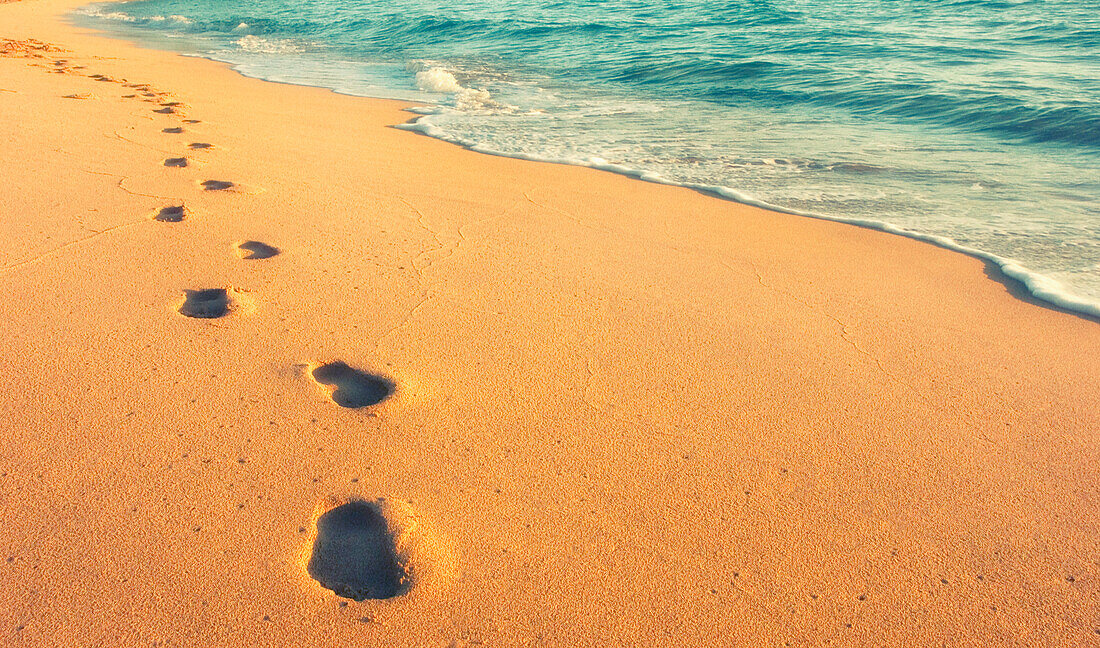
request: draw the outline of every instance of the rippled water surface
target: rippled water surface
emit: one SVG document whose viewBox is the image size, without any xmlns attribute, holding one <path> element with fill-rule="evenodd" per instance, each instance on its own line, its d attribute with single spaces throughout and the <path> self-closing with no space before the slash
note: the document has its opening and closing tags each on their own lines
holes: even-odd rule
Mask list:
<svg viewBox="0 0 1100 648">
<path fill-rule="evenodd" d="M 993 255 L 1041 295 L 1067 306 L 1100 314 L 1100 0 L 729 0 L 596 0 L 545 3 L 532 0 L 471 0 L 461 3 L 378 0 L 145 0 L 84 8 L 77 20 L 160 47 L 229 61 L 248 75 L 334 88 L 347 93 L 414 99 L 429 105 L 414 129 L 484 151 L 615 168 L 661 181 L 724 188 L 727 195 L 835 218 L 883 223 Z"/>
</svg>

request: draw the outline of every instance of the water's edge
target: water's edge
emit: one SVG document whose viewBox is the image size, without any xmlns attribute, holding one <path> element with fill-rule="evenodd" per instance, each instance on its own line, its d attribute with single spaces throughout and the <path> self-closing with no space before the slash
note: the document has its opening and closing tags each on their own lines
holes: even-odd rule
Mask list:
<svg viewBox="0 0 1100 648">
<path fill-rule="evenodd" d="M 673 181 L 649 171 L 611 163 L 598 159 L 584 160 L 557 158 L 495 150 L 447 133 L 423 121 L 430 116 L 425 107 L 413 101 L 339 91 L 325 86 L 284 81 L 251 75 L 242 70 L 243 66 L 204 55 L 168 52 L 203 59 L 225 66 L 243 77 L 258 79 L 266 82 L 324 89 L 339 95 L 399 102 L 405 106 L 405 110 L 416 115 L 411 120 L 393 127 L 453 144 L 474 152 L 529 161 L 585 167 L 614 173 L 634 179 L 653 183 L 687 188 L 717 198 L 785 214 L 847 224 L 916 240 L 966 255 L 992 265 L 998 273 L 986 272 L 988 279 L 1004 284 L 1010 294 L 1029 303 L 1100 323 L 1100 300 L 1091 300 L 1071 294 L 1061 282 L 1029 269 L 1016 260 L 962 244 L 948 237 L 914 231 L 880 220 L 834 216 L 775 205 L 752 197 L 732 187 Z M 100 37 L 123 41 L 140 48 L 160 50 L 141 41 L 93 27 L 79 21 L 79 13 L 86 8 L 106 2 L 125 4 L 128 0 L 97 0 L 70 10 L 64 17 L 70 25 L 94 33 Z"/>
</svg>

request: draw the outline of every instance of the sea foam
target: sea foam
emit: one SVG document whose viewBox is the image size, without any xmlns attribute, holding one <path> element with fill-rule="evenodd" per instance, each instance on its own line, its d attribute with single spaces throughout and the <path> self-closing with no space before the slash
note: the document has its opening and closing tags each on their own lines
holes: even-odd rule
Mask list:
<svg viewBox="0 0 1100 648">
<path fill-rule="evenodd" d="M 280 54 L 299 52 L 303 50 L 302 46 L 296 43 L 290 41 L 269 39 L 252 35 L 247 35 L 235 41 L 238 48 L 243 51 L 257 53 Z"/>
<path fill-rule="evenodd" d="M 463 91 L 464 89 L 453 74 L 441 68 L 435 67 L 429 69 L 416 72 L 415 80 L 418 88 L 423 91 L 434 93 L 457 93 Z"/>
</svg>

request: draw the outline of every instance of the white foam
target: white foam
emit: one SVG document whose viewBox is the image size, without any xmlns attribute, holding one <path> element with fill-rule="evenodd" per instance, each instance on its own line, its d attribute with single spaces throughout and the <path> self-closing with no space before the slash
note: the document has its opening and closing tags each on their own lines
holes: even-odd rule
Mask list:
<svg viewBox="0 0 1100 648">
<path fill-rule="evenodd" d="M 240 50 L 255 53 L 274 53 L 274 54 L 298 52 L 302 50 L 301 46 L 289 41 L 279 40 L 272 40 L 252 35 L 247 35 L 234 42 Z"/>
<path fill-rule="evenodd" d="M 850 224 L 923 241 L 993 263 L 1007 276 L 1023 285 L 1033 297 L 1060 308 L 1100 319 L 1100 301 L 1087 299 L 1071 293 L 1061 282 L 1027 268 L 1017 261 L 968 246 L 947 237 L 913 231 L 884 221 L 830 216 L 812 212 L 787 208 L 766 202 L 730 187 L 672 181 L 656 173 L 612 163 L 600 157 L 580 158 L 556 158 L 534 154 L 505 152 L 454 135 L 430 122 L 430 113 L 412 122 L 395 126 L 401 129 L 415 132 L 463 146 L 481 153 L 528 160 L 582 166 L 603 170 L 654 183 L 690 188 L 743 204 L 788 214 Z"/>
<path fill-rule="evenodd" d="M 508 111 L 514 108 L 503 104 L 494 100 L 489 92 L 485 90 L 467 88 L 455 94 L 455 109 L 464 112 L 484 111 L 499 112 Z"/>
<path fill-rule="evenodd" d="M 416 84 L 419 89 L 426 92 L 439 93 L 457 93 L 464 90 L 453 74 L 441 68 L 435 67 L 429 69 L 416 72 Z"/>
<path fill-rule="evenodd" d="M 489 91 L 483 89 L 463 87 L 454 74 L 441 67 L 432 66 L 426 61 L 414 61 L 406 65 L 410 71 L 416 71 L 415 78 L 417 86 L 421 91 L 440 94 L 454 94 L 454 100 L 453 109 L 462 112 L 513 112 L 516 108 L 499 102 L 494 99 Z"/>
<path fill-rule="evenodd" d="M 137 19 L 131 15 L 116 11 L 104 12 L 101 8 L 92 6 L 79 11 L 85 15 L 102 19 L 126 22 L 136 22 Z"/>
</svg>

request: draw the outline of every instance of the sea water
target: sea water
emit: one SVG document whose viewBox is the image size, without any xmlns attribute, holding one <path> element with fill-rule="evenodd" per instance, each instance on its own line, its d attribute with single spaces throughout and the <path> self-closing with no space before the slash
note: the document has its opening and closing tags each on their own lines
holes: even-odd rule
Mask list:
<svg viewBox="0 0 1100 648">
<path fill-rule="evenodd" d="M 77 21 L 148 45 L 225 61 L 251 77 L 327 87 L 343 93 L 414 100 L 426 106 L 408 128 L 488 153 L 596 166 L 656 181 L 707 189 L 735 200 L 867 225 L 936 242 L 993 260 L 1044 300 L 1100 316 L 1100 0 L 468 0 L 457 4 L 423 0 L 143 0 L 129 3 L 91 5 L 76 12 Z"/>
</svg>

